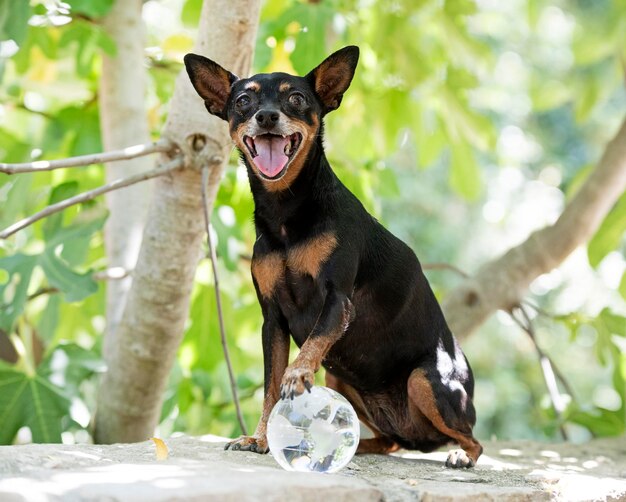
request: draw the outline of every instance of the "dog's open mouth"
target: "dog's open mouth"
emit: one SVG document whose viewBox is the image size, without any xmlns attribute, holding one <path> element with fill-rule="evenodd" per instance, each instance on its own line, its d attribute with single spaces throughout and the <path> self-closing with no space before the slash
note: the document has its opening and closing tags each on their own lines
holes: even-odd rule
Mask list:
<svg viewBox="0 0 626 502">
<path fill-rule="evenodd" d="M 298 149 L 302 140 L 302 135 L 297 132 L 287 136 L 268 134 L 259 135 L 254 137 L 248 136 L 244 136 L 244 141 L 252 157 L 253 162 L 263 176 L 269 179 L 275 179 L 281 176 Z"/>
</svg>

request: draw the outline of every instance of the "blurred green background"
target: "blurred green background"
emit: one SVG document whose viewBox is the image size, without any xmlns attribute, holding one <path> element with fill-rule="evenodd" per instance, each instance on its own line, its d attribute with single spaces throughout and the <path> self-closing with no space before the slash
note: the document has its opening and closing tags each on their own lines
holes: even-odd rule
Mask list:
<svg viewBox="0 0 626 502">
<path fill-rule="evenodd" d="M 526 238 L 532 230 L 554 222 L 564 205 L 591 170 L 626 113 L 623 61 L 626 53 L 626 0 L 380 0 L 275 0 L 263 5 L 254 62 L 254 72 L 285 71 L 305 74 L 333 50 L 350 43 L 361 47 L 360 67 L 340 109 L 327 117 L 327 154 L 340 178 L 386 226 L 412 246 L 423 264 L 448 263 L 468 273 Z M 104 325 L 104 283 L 93 281 L 92 272 L 106 268 L 101 229 L 107 216 L 103 200 L 75 206 L 0 243 L 0 443 L 52 440 L 70 443 L 88 441 L 98 373 L 104 369 L 100 354 Z M 0 161 L 11 162 L 58 158 L 102 151 L 97 95 L 102 53 L 115 55 L 117 48 L 97 21 L 110 10 L 113 0 L 0 0 Z M 562 388 L 568 406 L 563 420 L 572 440 L 623 434 L 626 426 L 626 195 L 622 197 L 586 249 L 578 249 L 560 268 L 533 281 L 528 299 L 540 346 L 551 356 L 573 388 L 572 396 Z M 559 440 L 559 423 L 552 410 L 533 344 L 505 313 L 499 313 L 462 344 L 475 372 L 478 438 Z M 217 232 L 220 276 L 228 337 L 248 429 L 253 429 L 261 410 L 263 378 L 260 333 L 262 319 L 250 277 L 248 257 L 254 240 L 251 197 L 245 172 L 234 153 L 218 194 L 213 221 Z M 166 394 L 158 434 L 165 437 L 175 431 L 232 436 L 239 434 L 221 349 L 210 267 L 206 260 L 199 266 L 188 323 Z M 148 0 L 142 10 L 147 29 L 146 64 L 150 77 L 147 103 L 151 132 L 158 139 L 184 54 L 192 49 L 202 0 Z M 5 227 L 53 202 L 104 184 L 103 165 L 0 178 L 0 227 Z M 440 299 L 462 279 L 454 270 L 427 270 L 427 276 Z"/>
</svg>

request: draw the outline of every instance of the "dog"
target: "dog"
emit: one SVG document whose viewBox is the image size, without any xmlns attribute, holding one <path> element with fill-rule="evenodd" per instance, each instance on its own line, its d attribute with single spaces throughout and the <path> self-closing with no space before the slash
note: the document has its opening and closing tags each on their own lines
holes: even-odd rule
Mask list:
<svg viewBox="0 0 626 502">
<path fill-rule="evenodd" d="M 184 61 L 190 80 L 210 113 L 228 122 L 230 134 L 246 167 L 255 205 L 254 218 L 257 237 L 250 270 L 263 315 L 262 340 L 264 363 L 264 401 L 261 419 L 253 436 L 243 436 L 225 445 L 226 449 L 268 453 L 266 433 L 268 416 L 279 398 L 292 398 L 312 388 L 315 373 L 324 365 L 327 385 L 349 399 L 362 423 L 371 428 L 375 437 L 361 440 L 356 453 L 389 453 L 401 448 L 429 452 L 453 442 L 461 447 L 448 453 L 447 467 L 474 467 L 483 449 L 472 433 L 476 418 L 473 404 L 474 380 L 468 361 L 451 332 L 414 252 L 373 218 L 334 173 L 324 153 L 323 134 L 325 115 L 338 108 L 355 74 L 360 49 L 350 45 L 334 53 L 304 77 L 279 72 L 238 78 L 215 62 L 200 55 L 186 54 Z M 288 364 L 290 335 L 301 350 L 292 364 Z"/>
</svg>

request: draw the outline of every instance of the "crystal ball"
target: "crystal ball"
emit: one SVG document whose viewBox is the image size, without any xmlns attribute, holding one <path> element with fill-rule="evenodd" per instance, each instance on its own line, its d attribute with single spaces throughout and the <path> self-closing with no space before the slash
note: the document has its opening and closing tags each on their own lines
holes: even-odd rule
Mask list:
<svg viewBox="0 0 626 502">
<path fill-rule="evenodd" d="M 270 451 L 278 463 L 286 470 L 294 471 L 331 473 L 339 470 L 348 464 L 356 452 L 360 435 L 360 428 L 357 416 L 351 404 L 339 393 L 326 387 L 314 386 L 311 391 L 291 399 L 280 400 L 273 409 L 268 420 L 267 437 Z"/>
</svg>

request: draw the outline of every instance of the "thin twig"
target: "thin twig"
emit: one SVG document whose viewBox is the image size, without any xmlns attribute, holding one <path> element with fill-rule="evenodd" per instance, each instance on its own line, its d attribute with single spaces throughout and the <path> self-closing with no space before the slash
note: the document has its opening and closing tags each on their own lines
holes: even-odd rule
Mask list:
<svg viewBox="0 0 626 502">
<path fill-rule="evenodd" d="M 511 317 L 518 326 L 528 334 L 532 341 L 539 357 L 543 377 L 556 415 L 559 423 L 559 430 L 565 442 L 569 440 L 567 432 L 564 427 L 563 422 L 563 413 L 565 409 L 558 386 L 555 374 L 556 367 L 551 359 L 541 348 L 537 342 L 533 325 L 529 315 L 525 308 L 520 304 L 513 309 L 510 313 Z M 521 312 L 523 319 L 519 319 L 515 314 L 515 310 Z"/>
<path fill-rule="evenodd" d="M 422 264 L 422 270 L 447 270 L 452 271 L 464 278 L 469 278 L 469 274 L 468 274 L 459 268 L 453 265 L 443 262 L 436 262 L 432 263 L 426 263 Z"/>
<path fill-rule="evenodd" d="M 247 436 L 247 430 L 241 410 L 236 383 L 233 371 L 226 339 L 220 293 L 217 266 L 217 259 L 210 232 L 210 220 L 208 203 L 207 190 L 209 171 L 209 167 L 205 166 L 202 170 L 202 187 L 203 209 L 207 239 L 208 252 L 208 256 L 211 262 L 214 280 L 214 285 L 216 300 L 221 341 L 225 360 L 227 367 L 233 399 L 239 424 L 243 434 Z"/>
<path fill-rule="evenodd" d="M 550 362 L 552 369 L 560 382 L 563 386 L 568 394 L 574 398 L 576 394 L 568 381 L 558 367 L 550 357 L 538 347 L 535 333 L 532 322 L 529 315 L 527 309 L 520 305 L 520 309 L 524 318 L 526 322 L 526 325 L 530 326 L 531 330 L 530 336 L 537 347 Z M 552 316 L 547 312 L 536 307 L 538 313 L 554 318 L 554 316 Z"/>
<path fill-rule="evenodd" d="M 131 275 L 132 271 L 121 267 L 113 267 L 111 268 L 95 272 L 91 275 L 93 280 L 98 281 L 119 280 Z M 57 287 L 42 287 L 26 297 L 26 301 L 31 301 L 43 295 L 53 295 L 61 292 Z M 4 310 L 10 307 L 11 303 L 0 304 L 0 311 Z"/>
<path fill-rule="evenodd" d="M 541 315 L 547 318 L 553 319 L 556 317 L 530 300 L 524 298 L 521 302 L 522 305 L 525 305 L 535 311 L 536 313 Z"/>
<path fill-rule="evenodd" d="M 16 103 L 12 103 L 14 107 L 20 110 L 26 111 L 33 114 L 38 115 L 49 120 L 54 120 L 54 117 L 50 114 L 46 112 L 37 110 L 34 110 L 27 107 L 24 103 L 20 102 Z"/>
<path fill-rule="evenodd" d="M 182 157 L 175 157 L 174 159 L 149 171 L 142 172 L 125 178 L 121 178 L 95 189 L 64 200 L 49 206 L 31 216 L 21 220 L 3 230 L 0 234 L 0 239 L 5 239 L 22 229 L 45 217 L 63 210 L 70 206 L 91 200 L 98 196 L 108 192 L 123 188 L 146 180 L 160 176 L 181 168 L 185 165 Z"/>
<path fill-rule="evenodd" d="M 55 287 L 42 287 L 27 297 L 27 301 L 30 301 L 41 296 L 45 295 L 54 294 L 59 292 L 59 289 Z M 9 306 L 8 304 L 1 307 L 4 308 Z"/>
<path fill-rule="evenodd" d="M 63 168 L 82 166 L 130 159 L 159 152 L 166 152 L 171 150 L 173 146 L 172 142 L 166 139 L 160 139 L 159 141 L 131 146 L 118 150 L 100 153 L 47 161 L 48 160 L 41 160 L 25 163 L 18 163 L 14 164 L 4 163 L 0 163 L 0 172 L 8 174 L 12 174 L 47 171 Z"/>
</svg>

